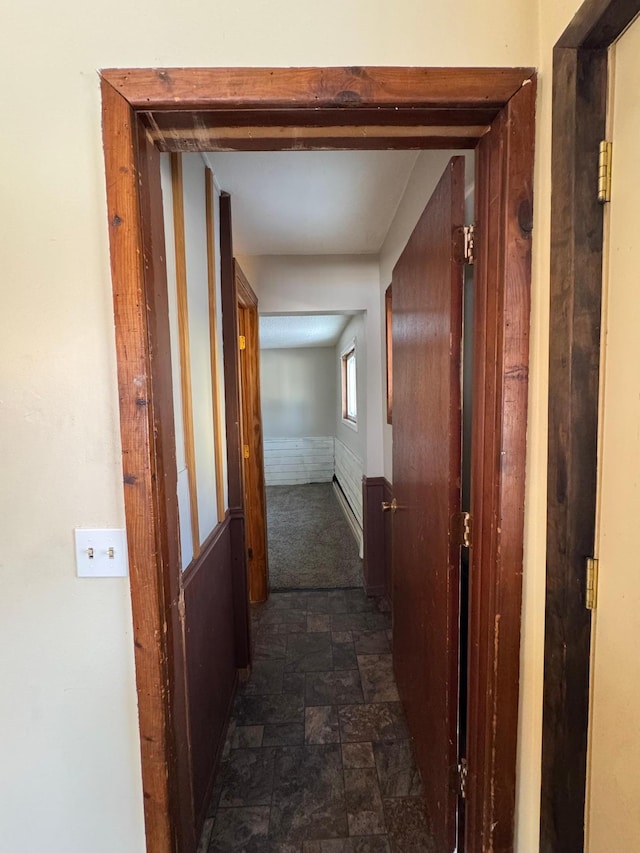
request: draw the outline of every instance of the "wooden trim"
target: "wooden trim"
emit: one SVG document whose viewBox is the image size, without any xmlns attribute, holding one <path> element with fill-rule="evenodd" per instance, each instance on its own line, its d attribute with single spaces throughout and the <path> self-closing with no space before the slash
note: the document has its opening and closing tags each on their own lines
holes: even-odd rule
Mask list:
<svg viewBox="0 0 640 853">
<path fill-rule="evenodd" d="M 269 590 L 268 557 L 266 526 L 266 504 L 261 405 L 260 400 L 260 372 L 258 300 L 238 262 L 234 261 L 236 295 L 238 304 L 239 334 L 245 335 L 246 349 L 238 352 L 241 382 L 242 440 L 249 449 L 249 457 L 243 460 L 244 508 L 248 566 L 249 600 L 253 603 L 266 600 Z"/>
<path fill-rule="evenodd" d="M 257 297 L 237 260 L 234 260 L 235 285 L 237 298 L 240 305 L 247 308 L 251 307 L 257 309 L 258 303 Z"/>
<path fill-rule="evenodd" d="M 640 12 L 640 3 L 636 0 L 586 0 L 578 10 L 570 23 L 558 41 L 556 47 L 577 50 L 607 50 Z"/>
<path fill-rule="evenodd" d="M 182 163 L 181 154 L 171 154 L 172 192 L 175 248 L 180 367 L 185 448 L 185 456 L 189 486 L 190 516 L 193 545 L 193 559 L 197 558 L 201 548 L 199 527 L 195 446 L 191 376 L 191 364 L 188 307 L 188 284 L 187 280 Z"/>
<path fill-rule="evenodd" d="M 154 409 L 159 499 L 162 503 L 161 548 L 165 555 L 163 578 L 167 605 L 166 620 L 170 626 L 167 638 L 167 652 L 171 667 L 169 674 L 172 682 L 172 729 L 175 745 L 174 762 L 170 782 L 179 813 L 179 836 L 182 847 L 188 850 L 195 844 L 194 805 L 192 777 L 192 759 L 187 682 L 185 614 L 179 605 L 183 590 L 181 566 L 173 398 L 171 386 L 165 382 L 165 377 L 171 374 L 171 356 L 168 293 L 166 267 L 165 233 L 160 172 L 160 156 L 142 125 L 138 123 L 138 161 L 140 185 L 150 190 L 141 194 L 141 217 L 145 264 L 145 277 L 149 311 L 148 328 L 154 378 Z"/>
<path fill-rule="evenodd" d="M 387 592 L 385 580 L 385 515 L 382 508 L 386 480 L 382 477 L 364 477 L 362 478 L 363 500 L 363 537 L 364 549 L 363 572 L 365 592 L 370 596 L 384 596 Z"/>
<path fill-rule="evenodd" d="M 393 358 L 392 335 L 392 285 L 390 284 L 385 291 L 385 335 L 386 357 L 386 396 L 387 424 L 392 424 L 393 394 Z"/>
<path fill-rule="evenodd" d="M 250 623 L 243 500 L 240 423 L 240 380 L 238 358 L 238 310 L 235 284 L 232 231 L 231 199 L 228 193 L 222 192 L 220 198 L 220 251 L 221 273 L 221 304 L 223 327 L 223 357 L 225 389 L 226 435 L 227 457 L 227 479 L 231 521 L 234 592 L 234 606 L 237 656 L 236 663 L 239 669 L 248 666 L 251 660 L 250 643 Z"/>
<path fill-rule="evenodd" d="M 242 511 L 242 479 L 240 429 L 240 380 L 237 353 L 237 333 L 238 325 L 233 254 L 231 214 L 231 200 L 228 193 L 222 192 L 220 198 L 221 270 L 221 303 L 223 326 L 223 356 L 225 388 L 226 434 L 229 508 Z"/>
<path fill-rule="evenodd" d="M 547 530 L 547 568 L 541 802 L 541 852 L 583 850 L 590 664 L 591 614 L 584 607 L 584 560 L 593 553 L 595 529 L 602 273 L 603 217 L 593 187 L 599 141 L 604 137 L 608 80 L 607 49 L 640 12 L 640 0 L 588 0 L 580 8 L 554 48 L 552 137 L 551 276 Z"/>
<path fill-rule="evenodd" d="M 215 237 L 214 233 L 215 219 L 214 213 L 215 197 L 213 174 L 209 168 L 205 168 L 206 219 L 207 241 L 207 258 L 209 302 L 211 371 L 212 385 L 214 445 L 215 455 L 216 497 L 218 522 L 222 523 L 225 518 L 224 495 L 224 475 L 221 412 L 221 404 L 222 398 L 219 377 L 219 346 L 215 259 Z"/>
<path fill-rule="evenodd" d="M 104 79 L 101 83 L 102 97 L 102 118 L 117 357 L 124 488 L 134 634 L 143 795 L 147 849 L 156 853 L 171 853 L 175 850 L 174 833 L 178 824 L 175 801 L 170 787 L 169 774 L 174 764 L 174 739 L 171 733 L 171 703 L 172 689 L 166 631 L 158 631 L 167 608 L 164 582 L 166 550 L 158 546 L 163 537 L 163 503 L 157 490 L 162 481 L 156 475 L 157 459 L 154 431 L 154 392 L 149 337 L 141 216 L 138 185 L 135 114 L 128 103 Z"/>
<path fill-rule="evenodd" d="M 533 165 L 535 98 L 536 88 L 534 80 L 511 99 L 477 149 L 476 210 L 478 241 L 475 291 L 474 346 L 474 415 L 472 445 L 473 462 L 471 512 L 474 522 L 470 594 L 468 735 L 469 793 L 466 803 L 465 849 L 505 851 L 513 848 L 519 687 L 519 658 L 528 380 L 531 241 L 533 221 Z"/>
<path fill-rule="evenodd" d="M 137 111 L 148 119 L 167 113 L 188 115 L 189 111 L 252 112 L 248 126 L 272 125 L 271 110 L 280 110 L 286 119 L 277 124 L 296 128 L 299 114 L 315 113 L 318 125 L 370 125 L 373 110 L 383 123 L 398 124 L 390 115 L 398 108 L 421 113 L 418 124 L 443 125 L 442 110 L 461 110 L 470 117 L 458 126 L 491 123 L 517 93 L 529 91 L 526 109 L 508 107 L 509 123 L 500 124 L 503 169 L 521 134 L 528 145 L 533 111 L 532 69 L 282 69 L 138 69 L 103 72 L 105 119 L 103 123 L 112 249 L 114 300 L 120 300 L 118 333 L 127 345 L 118 349 L 123 437 L 125 467 L 133 466 L 139 505 L 127 498 L 127 527 L 133 531 L 130 542 L 131 579 L 137 660 L 139 642 L 150 656 L 150 669 L 137 669 L 141 707 L 169 723 L 168 698 L 173 669 L 164 649 L 163 591 L 160 582 L 166 569 L 152 535 L 162 520 L 154 517 L 154 434 L 148 421 L 139 437 L 130 411 L 132 366 L 146 379 L 150 343 L 146 334 L 145 297 L 138 275 L 145 248 L 135 216 L 121 217 L 113 200 L 124 181 L 132 195 L 127 204 L 137 206 L 138 192 L 148 192 L 137 185 L 136 152 L 127 154 L 127 140 Z M 477 644 L 486 674 L 494 664 L 499 676 L 486 694 L 476 690 L 476 698 L 487 722 L 497 702 L 500 736 L 503 721 L 517 716 L 517 669 L 505 667 L 503 653 L 512 661 L 519 643 L 519 596 L 508 597 L 521 575 L 522 520 L 518 500 L 525 460 L 520 437 L 525 435 L 526 374 L 517 360 L 522 342 L 516 338 L 528 320 L 528 297 L 519 302 L 531 280 L 518 240 L 505 268 L 497 257 L 486 269 L 499 288 L 514 288 L 501 324 L 499 363 L 502 370 L 496 390 L 481 397 L 489 407 L 485 421 L 500 433 L 510 463 L 502 468 L 499 456 L 487 460 L 494 486 L 486 491 L 485 524 L 492 532 L 481 549 L 485 577 L 501 607 L 500 655 L 495 655 L 487 633 L 479 633 Z M 221 195 L 222 298 L 229 492 L 231 524 L 237 666 L 249 661 L 249 635 L 238 429 L 239 404 L 236 350 L 237 319 L 233 293 L 230 199 Z M 503 745 L 493 731 L 494 754 L 483 749 L 492 741 L 492 731 L 483 730 L 477 756 L 482 763 L 470 780 L 478 834 L 466 842 L 469 850 L 488 848 L 500 838 L 512 838 L 514 757 L 510 729 Z M 143 742 L 143 775 L 146 785 L 157 785 L 146 802 L 149 853 L 165 853 L 178 835 L 179 820 L 166 783 L 174 748 L 169 725 L 149 750 Z M 489 208 L 492 227 L 509 226 L 515 209 L 526 225 L 531 205 L 518 205 L 517 186 L 508 180 L 501 184 L 504 171 L 496 176 L 503 193 L 511 189 L 514 195 Z M 137 611 L 148 615 L 149 624 L 141 630 L 135 620 Z M 158 382 L 171 384 L 170 372 L 162 368 Z M 490 824 L 489 815 L 502 822 L 497 829 Z M 141 734 L 147 734 L 141 709 Z M 484 786 L 472 792 L 480 776 Z M 162 674 L 166 678 L 167 692 L 163 692 Z M 159 677 L 154 679 L 153 668 L 157 663 Z M 506 685 L 502 675 L 516 680 Z M 165 810 L 159 807 L 163 789 Z M 487 618 L 475 628 L 488 627 Z M 533 154 L 527 150 L 527 169 Z M 488 167 L 490 158 L 478 161 Z M 447 148 L 451 138 L 441 139 Z"/>
<path fill-rule="evenodd" d="M 264 110 L 277 109 L 294 110 L 304 109 L 351 108 L 354 113 L 363 108 L 391 107 L 452 108 L 494 108 L 498 112 L 534 73 L 533 68 L 414 68 L 380 67 L 286 68 L 204 68 L 104 69 L 101 74 L 134 108 L 146 111 L 169 111 L 251 109 Z"/>
<path fill-rule="evenodd" d="M 388 512 L 384 514 L 384 564 L 385 594 L 388 601 L 393 609 L 393 520 L 392 513 Z M 383 478 L 383 500 L 390 503 L 393 499 L 393 485 L 385 478 Z"/>
<path fill-rule="evenodd" d="M 214 114 L 209 116 L 209 120 L 214 126 L 210 127 L 199 124 L 189 127 L 160 129 L 152 116 L 148 121 L 153 138 L 160 150 L 167 152 L 180 152 L 257 151 L 350 149 L 365 150 L 424 150 L 441 148 L 445 139 L 448 147 L 459 149 L 471 149 L 488 130 L 488 125 L 461 126 L 411 126 L 407 127 L 387 126 L 338 126 L 325 129 L 321 127 L 217 127 Z"/>
</svg>

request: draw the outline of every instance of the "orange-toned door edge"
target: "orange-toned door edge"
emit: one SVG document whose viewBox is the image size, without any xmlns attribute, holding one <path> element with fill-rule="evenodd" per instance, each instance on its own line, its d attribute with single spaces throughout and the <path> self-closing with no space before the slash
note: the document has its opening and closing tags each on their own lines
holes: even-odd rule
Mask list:
<svg viewBox="0 0 640 853">
<path fill-rule="evenodd" d="M 249 595 L 249 600 L 253 603 L 266 600 L 269 590 L 264 461 L 261 405 L 258 300 L 239 264 L 235 261 L 235 283 L 238 307 L 238 326 L 240 367 L 241 419 L 244 505 Z"/>
</svg>

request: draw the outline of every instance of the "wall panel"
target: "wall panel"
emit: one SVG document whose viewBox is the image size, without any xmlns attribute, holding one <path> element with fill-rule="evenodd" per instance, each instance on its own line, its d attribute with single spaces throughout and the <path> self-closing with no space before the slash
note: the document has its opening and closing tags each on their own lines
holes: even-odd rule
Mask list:
<svg viewBox="0 0 640 853">
<path fill-rule="evenodd" d="M 293 439 L 283 438 L 264 439 L 265 481 L 266 485 L 289 485 L 311 483 L 331 482 L 334 474 L 334 436 L 306 437 Z"/>
</svg>

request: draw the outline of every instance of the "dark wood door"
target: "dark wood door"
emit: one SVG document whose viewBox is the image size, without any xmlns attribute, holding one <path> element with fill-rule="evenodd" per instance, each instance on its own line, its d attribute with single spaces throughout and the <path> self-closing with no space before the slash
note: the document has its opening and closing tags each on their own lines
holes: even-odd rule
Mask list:
<svg viewBox="0 0 640 853">
<path fill-rule="evenodd" d="M 464 157 L 454 157 L 449 163 L 393 271 L 393 363 L 394 367 L 393 452 L 394 495 L 398 507 L 393 518 L 393 649 L 396 678 L 415 745 L 417 759 L 423 780 L 428 813 L 437 851 L 444 853 L 455 850 L 457 796 L 453 782 L 457 758 L 460 548 L 452 540 L 452 516 L 460 511 L 461 465 L 461 357 L 463 265 L 454 258 L 454 230 L 464 222 Z"/>
</svg>

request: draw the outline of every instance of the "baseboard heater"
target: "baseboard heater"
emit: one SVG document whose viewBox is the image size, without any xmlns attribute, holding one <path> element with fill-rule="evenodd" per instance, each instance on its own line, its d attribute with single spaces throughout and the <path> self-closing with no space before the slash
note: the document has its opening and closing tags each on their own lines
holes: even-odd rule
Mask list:
<svg viewBox="0 0 640 853">
<path fill-rule="evenodd" d="M 359 557 L 363 559 L 363 531 L 336 476 L 334 474 L 333 479 L 333 486 L 336 496 L 355 539 L 358 546 Z"/>
</svg>

